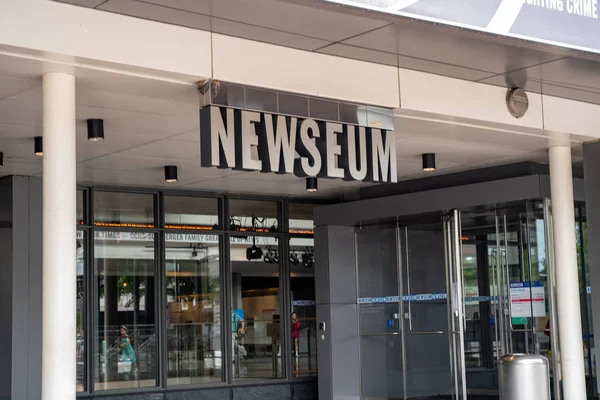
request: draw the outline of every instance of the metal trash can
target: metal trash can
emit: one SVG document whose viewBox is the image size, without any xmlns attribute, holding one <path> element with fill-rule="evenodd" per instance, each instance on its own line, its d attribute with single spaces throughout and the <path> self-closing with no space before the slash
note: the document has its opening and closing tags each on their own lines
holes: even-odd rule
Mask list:
<svg viewBox="0 0 600 400">
<path fill-rule="evenodd" d="M 499 362 L 498 372 L 499 374 L 499 395 L 500 400 L 551 400 L 551 395 L 549 369 L 549 363 L 546 357 L 538 355 L 514 354 L 502 357 Z"/>
</svg>

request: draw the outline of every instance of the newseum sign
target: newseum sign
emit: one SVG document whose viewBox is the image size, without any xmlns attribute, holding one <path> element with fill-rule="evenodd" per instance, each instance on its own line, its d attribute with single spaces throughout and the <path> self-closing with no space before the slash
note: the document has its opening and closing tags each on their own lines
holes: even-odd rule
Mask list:
<svg viewBox="0 0 600 400">
<path fill-rule="evenodd" d="M 263 112 L 235 109 L 211 105 L 203 108 L 200 113 L 201 157 L 201 167 L 214 167 L 250 171 L 259 171 L 267 173 L 292 174 L 301 177 L 314 176 L 366 182 L 397 182 L 396 148 L 394 131 L 390 131 L 347 124 L 271 114 Z"/>
</svg>

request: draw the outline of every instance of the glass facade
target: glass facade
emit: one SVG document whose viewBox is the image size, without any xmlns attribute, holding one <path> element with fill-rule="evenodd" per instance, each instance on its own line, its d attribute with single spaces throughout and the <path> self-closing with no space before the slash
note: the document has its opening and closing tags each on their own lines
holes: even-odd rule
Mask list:
<svg viewBox="0 0 600 400">
<path fill-rule="evenodd" d="M 184 388 L 188 386 L 261 382 L 267 379 L 285 381 L 316 377 L 316 317 L 312 204 L 292 203 L 285 199 L 246 198 L 146 191 L 82 187 L 78 190 L 77 209 L 77 391 L 88 394 L 161 388 Z"/>
</svg>

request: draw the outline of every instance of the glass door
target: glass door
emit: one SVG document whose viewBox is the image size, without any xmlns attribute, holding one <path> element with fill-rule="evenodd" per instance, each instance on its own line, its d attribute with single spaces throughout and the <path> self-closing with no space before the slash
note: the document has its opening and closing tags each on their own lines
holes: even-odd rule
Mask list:
<svg viewBox="0 0 600 400">
<path fill-rule="evenodd" d="M 356 234 L 356 249 L 360 338 L 361 382 L 363 399 L 416 399 L 439 398 L 466 399 L 464 348 L 464 280 L 462 270 L 462 252 L 460 244 L 460 214 L 456 211 L 442 218 L 439 214 L 415 223 L 357 228 Z"/>
<path fill-rule="evenodd" d="M 434 223 L 420 223 L 400 228 L 400 241 L 403 311 L 403 327 L 402 334 L 405 345 L 405 376 L 406 398 L 425 398 L 439 396 L 452 396 L 454 387 L 452 373 L 453 358 L 449 345 L 450 328 L 448 314 L 450 300 L 446 277 L 446 256 L 447 252 L 445 238 L 444 223 L 439 218 Z"/>
</svg>

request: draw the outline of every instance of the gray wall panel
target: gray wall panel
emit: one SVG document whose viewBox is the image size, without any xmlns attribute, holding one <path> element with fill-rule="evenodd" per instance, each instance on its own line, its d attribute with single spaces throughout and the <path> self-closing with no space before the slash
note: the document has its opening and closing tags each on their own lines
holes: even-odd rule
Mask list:
<svg viewBox="0 0 600 400">
<path fill-rule="evenodd" d="M 4 329 L 0 329 L 0 343 L 5 343 L 10 345 L 5 345 L 0 353 L 0 400 L 6 400 L 11 399 L 12 381 L 11 367 L 12 359 L 12 330 L 7 328 L 12 326 L 12 297 L 13 293 L 12 280 L 12 247 L 13 243 L 12 236 L 12 178 L 5 178 L 0 181 L 0 326 L 5 327 Z"/>
<path fill-rule="evenodd" d="M 329 299 L 332 304 L 336 303 L 345 304 L 356 304 L 357 299 L 356 286 L 356 265 L 355 242 L 354 228 L 341 226 L 328 226 L 328 246 L 329 284 Z"/>
<path fill-rule="evenodd" d="M 41 390 L 42 365 L 40 361 L 42 356 L 42 178 L 28 178 L 29 190 L 29 265 L 29 340 L 29 369 L 28 376 L 29 400 L 38 400 Z"/>
<path fill-rule="evenodd" d="M 585 201 L 585 179 L 579 179 L 573 178 L 574 201 Z M 550 175 L 540 175 L 540 185 L 541 191 L 540 198 L 551 198 L 550 179 Z"/>
<path fill-rule="evenodd" d="M 29 314 L 30 310 L 29 279 L 30 274 L 29 267 L 29 223 L 30 219 L 29 200 L 29 188 L 28 177 L 13 177 L 13 268 L 12 286 L 14 291 L 12 301 L 13 301 L 12 348 L 18 353 L 13 356 L 12 364 L 13 394 L 14 398 L 23 399 L 31 399 L 28 376 L 29 370 Z M 41 364 L 41 359 L 36 363 Z M 37 397 L 41 395 L 40 391 Z"/>
<path fill-rule="evenodd" d="M 586 204 L 587 227 L 588 237 L 588 254 L 590 266 L 590 278 L 592 290 L 592 295 L 593 328 L 595 337 L 600 336 L 600 226 L 600 141 L 583 145 Z M 596 359 L 600 360 L 600 346 L 595 345 Z"/>
<path fill-rule="evenodd" d="M 329 245 L 328 238 L 328 227 L 316 227 L 315 230 L 314 246 L 315 252 L 315 297 L 317 304 L 327 304 L 330 302 L 329 293 L 329 268 L 328 245 Z"/>
<path fill-rule="evenodd" d="M 369 221 L 454 209 L 462 209 L 476 206 L 530 199 L 541 198 L 539 175 L 529 176 L 442 189 L 347 203 L 335 205 L 319 207 L 315 209 L 315 224 L 319 226 L 326 225 L 342 225 L 353 226 L 362 221 Z"/>
<path fill-rule="evenodd" d="M 331 328 L 330 332 L 332 345 L 331 349 L 332 353 L 332 360 L 334 360 L 332 371 L 333 391 L 333 400 L 359 400 L 361 391 L 360 388 L 360 367 L 358 325 L 357 308 L 357 304 L 331 304 Z"/>
<path fill-rule="evenodd" d="M 332 328 L 331 325 L 330 304 L 317 304 L 316 309 L 316 314 L 318 323 L 325 323 L 325 331 L 317 331 L 317 349 L 318 387 L 319 399 L 326 400 L 332 399 L 333 388 L 332 361 L 332 342 L 330 332 Z"/>
</svg>

